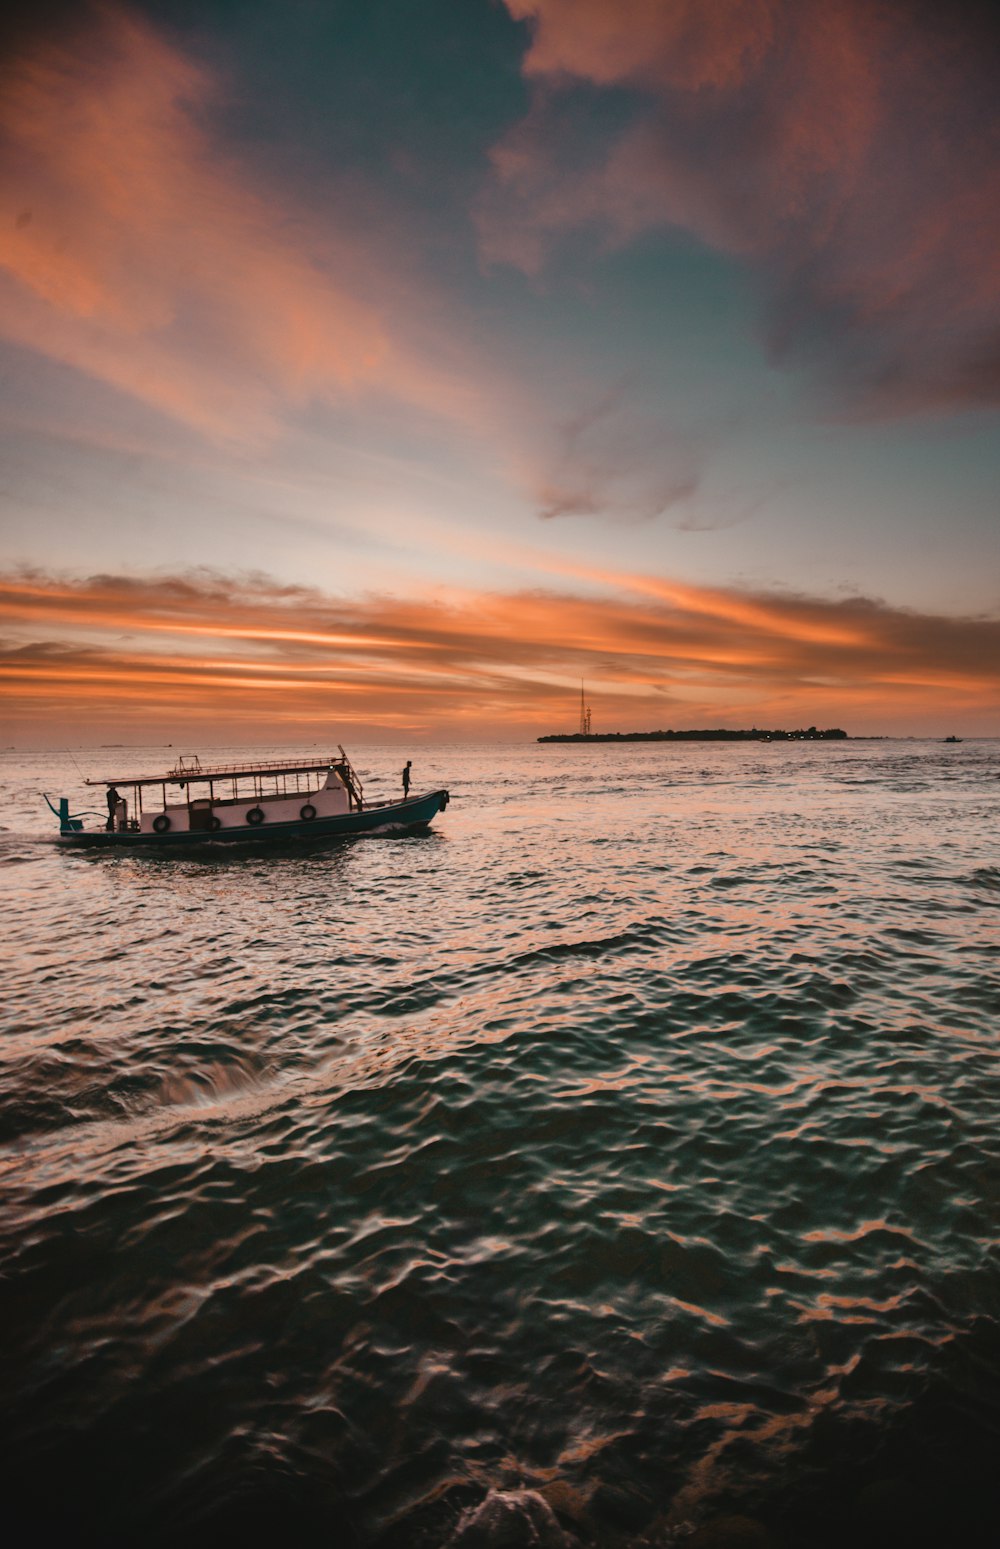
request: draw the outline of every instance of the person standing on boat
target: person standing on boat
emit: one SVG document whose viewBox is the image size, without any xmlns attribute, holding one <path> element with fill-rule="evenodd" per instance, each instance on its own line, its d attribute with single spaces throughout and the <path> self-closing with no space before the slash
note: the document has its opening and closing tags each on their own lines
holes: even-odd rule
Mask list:
<svg viewBox="0 0 1000 1549">
<path fill-rule="evenodd" d="M 407 799 L 410 786 L 410 772 L 412 761 L 408 761 L 402 771 L 402 780 L 404 800 Z"/>
<path fill-rule="evenodd" d="M 114 831 L 116 811 L 118 804 L 121 799 L 115 785 L 110 785 L 107 790 L 107 795 L 108 817 L 106 827 L 108 831 Z"/>
</svg>

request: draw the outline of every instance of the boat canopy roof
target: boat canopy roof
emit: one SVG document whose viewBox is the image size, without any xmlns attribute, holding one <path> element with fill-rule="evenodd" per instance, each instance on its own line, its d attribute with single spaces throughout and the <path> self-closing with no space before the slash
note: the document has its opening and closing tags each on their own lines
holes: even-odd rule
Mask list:
<svg viewBox="0 0 1000 1549">
<path fill-rule="evenodd" d="M 86 786 L 143 786 L 173 784 L 182 785 L 263 775 L 270 776 L 327 772 L 332 767 L 349 767 L 346 755 L 342 753 L 310 761 L 279 760 L 203 766 L 196 756 L 180 758 L 174 768 L 158 775 L 102 777 L 83 781 Z"/>
</svg>

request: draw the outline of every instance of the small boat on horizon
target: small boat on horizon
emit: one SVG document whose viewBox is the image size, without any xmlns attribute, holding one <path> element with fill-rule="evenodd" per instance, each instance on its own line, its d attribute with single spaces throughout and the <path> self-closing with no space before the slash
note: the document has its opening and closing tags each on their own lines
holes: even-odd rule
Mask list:
<svg viewBox="0 0 1000 1549">
<path fill-rule="evenodd" d="M 449 793 L 443 788 L 411 797 L 406 788 L 402 800 L 370 801 L 342 746 L 338 756 L 305 762 L 282 760 L 202 767 L 198 756 L 181 756 L 173 768 L 162 774 L 84 780 L 85 786 L 105 786 L 108 815 L 105 826 L 86 829 L 82 818 L 101 814 L 70 813 L 68 797 L 45 801 L 60 821 L 59 842 L 76 848 L 165 847 L 206 843 L 281 841 L 344 837 L 390 828 L 422 830 L 448 805 Z M 159 787 L 160 801 L 148 800 Z"/>
<path fill-rule="evenodd" d="M 948 735 L 944 740 L 945 743 L 956 744 L 960 743 L 964 740 L 955 735 Z"/>
</svg>

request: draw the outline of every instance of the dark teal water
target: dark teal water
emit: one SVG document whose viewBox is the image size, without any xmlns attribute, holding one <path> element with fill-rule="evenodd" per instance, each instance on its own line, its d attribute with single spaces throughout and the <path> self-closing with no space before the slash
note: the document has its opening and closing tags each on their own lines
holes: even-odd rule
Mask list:
<svg viewBox="0 0 1000 1549">
<path fill-rule="evenodd" d="M 5 981 L 0 1048 L 0 1291 L 4 1501 L 65 1541 L 316 1544 L 439 1549 L 450 1543 L 674 1544 L 727 1511 L 752 1514 L 783 1544 L 997 1541 L 993 1469 L 1000 1432 L 1000 1061 L 1000 744 L 858 743 L 838 745 L 438 748 L 416 753 L 416 790 L 447 784 L 453 803 L 427 836 L 364 839 L 301 853 L 81 856 L 58 851 L 37 792 L 81 794 L 69 756 L 2 755 Z M 399 751 L 350 749 L 374 795 L 390 793 Z M 129 755 L 158 768 L 172 753 Z"/>
</svg>

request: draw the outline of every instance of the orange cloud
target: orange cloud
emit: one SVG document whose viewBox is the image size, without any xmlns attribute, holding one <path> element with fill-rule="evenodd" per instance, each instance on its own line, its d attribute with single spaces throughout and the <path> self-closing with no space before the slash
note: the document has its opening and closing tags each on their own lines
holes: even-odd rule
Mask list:
<svg viewBox="0 0 1000 1549">
<path fill-rule="evenodd" d="M 385 255 L 345 233 L 343 219 L 321 228 L 274 193 L 261 188 L 215 143 L 207 123 L 218 89 L 209 72 L 177 51 L 144 21 L 113 4 L 82 7 L 79 25 L 57 41 L 49 37 L 8 62 L 0 79 L 0 150 L 3 156 L 5 208 L 13 213 L 0 229 L 0 335 L 95 377 L 211 437 L 253 441 L 274 431 L 284 413 L 309 402 L 376 390 L 471 425 L 483 417 L 475 388 L 444 362 L 409 344 L 391 311 L 409 303 L 386 268 Z"/>
<path fill-rule="evenodd" d="M 884 8 L 859 0 L 625 0 L 506 0 L 509 11 L 534 29 L 523 67 L 536 86 L 533 106 L 494 150 L 495 179 L 479 213 L 484 257 L 536 272 L 564 233 L 590 226 L 616 244 L 652 227 L 684 227 L 709 244 L 755 264 L 770 299 L 769 343 L 778 355 L 798 349 L 830 366 L 843 392 L 873 408 L 896 412 L 998 401 L 1000 362 L 995 323 L 1000 297 L 1000 113 L 996 92 L 997 40 L 982 12 L 946 13 L 912 2 Z M 632 123 L 582 160 L 571 85 L 580 80 L 604 87 L 627 87 L 637 95 Z"/>
<path fill-rule="evenodd" d="M 838 722 L 851 729 L 914 730 L 946 720 L 949 729 L 986 727 L 1000 704 L 1000 621 L 932 617 L 857 598 L 835 603 L 797 596 L 705 589 L 641 576 L 604 577 L 615 592 L 586 597 L 536 591 L 507 594 L 451 591 L 433 598 L 338 600 L 304 587 L 273 587 L 262 579 L 197 573 L 169 578 L 98 577 L 76 582 L 39 573 L 0 577 L 0 689 L 10 699 L 11 719 L 26 727 L 112 725 L 152 728 L 161 735 L 189 723 L 263 729 L 276 723 L 319 728 L 331 722 L 440 733 L 534 734 L 571 723 L 574 685 L 586 678 L 601 730 L 697 725 Z"/>
</svg>

